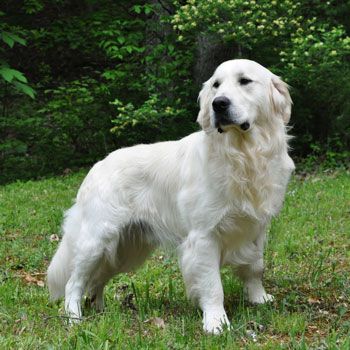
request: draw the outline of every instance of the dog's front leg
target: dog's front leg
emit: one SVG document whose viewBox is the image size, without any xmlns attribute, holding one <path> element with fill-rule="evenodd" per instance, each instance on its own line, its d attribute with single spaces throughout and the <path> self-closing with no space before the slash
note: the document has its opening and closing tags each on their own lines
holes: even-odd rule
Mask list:
<svg viewBox="0 0 350 350">
<path fill-rule="evenodd" d="M 268 302 L 273 301 L 274 297 L 271 295 L 266 293 L 262 281 L 264 269 L 263 253 L 266 233 L 262 232 L 254 243 L 256 250 L 251 253 L 254 259 L 248 264 L 243 264 L 237 268 L 237 274 L 242 280 L 244 284 L 244 290 L 246 294 L 249 301 L 254 304 L 262 304 Z"/>
<path fill-rule="evenodd" d="M 205 332 L 217 334 L 221 333 L 224 327 L 230 325 L 223 305 L 224 297 L 220 274 L 220 270 L 221 250 L 217 241 L 209 232 L 197 231 L 191 231 L 184 242 L 179 248 L 180 258 L 180 264 L 186 287 L 187 293 L 190 298 L 198 303 L 203 312 L 203 328 Z"/>
</svg>

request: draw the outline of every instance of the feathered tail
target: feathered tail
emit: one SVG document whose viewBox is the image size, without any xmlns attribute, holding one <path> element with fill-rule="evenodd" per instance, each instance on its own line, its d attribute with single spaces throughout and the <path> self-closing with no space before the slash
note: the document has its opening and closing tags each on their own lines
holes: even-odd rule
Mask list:
<svg viewBox="0 0 350 350">
<path fill-rule="evenodd" d="M 65 295 L 65 286 L 70 277 L 73 257 L 73 236 L 79 234 L 81 223 L 81 215 L 76 205 L 75 205 L 65 213 L 65 218 L 63 226 L 63 238 L 49 266 L 47 273 L 47 281 L 51 300 L 55 300 Z"/>
</svg>

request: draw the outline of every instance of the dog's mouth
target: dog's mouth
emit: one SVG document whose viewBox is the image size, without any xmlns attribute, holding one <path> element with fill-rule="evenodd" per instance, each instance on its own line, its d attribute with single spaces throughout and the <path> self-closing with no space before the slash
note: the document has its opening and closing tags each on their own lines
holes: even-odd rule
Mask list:
<svg viewBox="0 0 350 350">
<path fill-rule="evenodd" d="M 248 131 L 249 130 L 251 126 L 249 122 L 244 122 L 240 124 L 232 123 L 231 125 L 237 126 L 240 130 L 244 131 Z M 217 129 L 219 133 L 223 133 L 225 130 L 220 126 L 219 125 Z"/>
<path fill-rule="evenodd" d="M 228 130 L 233 127 L 237 128 L 241 131 L 245 132 L 249 130 L 251 126 L 250 122 L 246 121 L 242 121 L 246 118 L 241 118 L 235 113 L 228 110 L 226 111 L 214 111 L 214 120 L 215 128 L 219 131 L 217 132 L 222 133 Z"/>
</svg>

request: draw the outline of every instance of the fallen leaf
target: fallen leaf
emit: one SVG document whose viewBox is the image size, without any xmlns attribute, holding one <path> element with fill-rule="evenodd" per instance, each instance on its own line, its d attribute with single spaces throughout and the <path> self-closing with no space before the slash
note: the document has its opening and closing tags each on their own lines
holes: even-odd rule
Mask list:
<svg viewBox="0 0 350 350">
<path fill-rule="evenodd" d="M 40 287 L 44 287 L 45 285 L 44 281 L 40 280 L 38 280 L 36 284 Z"/>
<path fill-rule="evenodd" d="M 22 272 L 19 276 L 20 277 L 28 284 L 34 284 L 40 287 L 44 287 L 45 285 L 44 281 L 38 278 L 34 275 L 32 275 L 26 272 Z M 45 274 L 40 273 L 36 274 L 40 276 L 41 276 Z"/>
<path fill-rule="evenodd" d="M 20 328 L 15 327 L 14 330 L 14 334 L 19 336 L 23 334 L 22 333 L 26 330 L 26 327 L 24 326 Z"/>
<path fill-rule="evenodd" d="M 266 330 L 266 327 L 263 325 L 253 321 L 249 321 L 247 324 L 247 325 L 251 330 L 256 331 L 262 332 Z"/>
<path fill-rule="evenodd" d="M 320 313 L 324 315 L 329 315 L 329 311 L 320 309 L 319 312 Z"/>
<path fill-rule="evenodd" d="M 67 168 L 63 170 L 63 175 L 66 175 L 64 176 L 71 174 L 72 172 L 73 171 L 69 168 Z"/>
<path fill-rule="evenodd" d="M 309 297 L 308 299 L 308 303 L 311 304 L 321 304 L 321 301 L 320 300 L 315 298 Z"/>
<path fill-rule="evenodd" d="M 158 317 L 155 317 L 148 319 L 143 322 L 145 323 L 149 323 L 157 327 L 157 328 L 164 329 L 165 327 L 165 323 L 163 319 Z"/>
<path fill-rule="evenodd" d="M 134 294 L 132 293 L 128 293 L 122 301 L 122 306 L 130 309 L 136 311 L 137 309 L 135 305 L 133 299 L 134 301 Z"/>
<path fill-rule="evenodd" d="M 50 237 L 50 241 L 52 242 L 57 241 L 59 241 L 59 236 L 56 234 L 52 234 Z"/>
<path fill-rule="evenodd" d="M 253 331 L 251 330 L 247 330 L 246 333 L 249 338 L 252 338 L 250 339 L 254 342 L 257 342 L 257 334 Z"/>
</svg>

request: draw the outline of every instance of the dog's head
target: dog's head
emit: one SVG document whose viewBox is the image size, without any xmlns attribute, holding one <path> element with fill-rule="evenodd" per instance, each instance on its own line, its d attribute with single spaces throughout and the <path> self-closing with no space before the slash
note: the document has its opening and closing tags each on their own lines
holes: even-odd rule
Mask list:
<svg viewBox="0 0 350 350">
<path fill-rule="evenodd" d="M 200 109 L 197 120 L 205 132 L 216 128 L 219 132 L 227 131 L 233 128 L 240 130 L 242 132 L 247 132 L 254 127 L 254 124 L 261 124 L 272 118 L 280 118 L 286 125 L 290 118 L 292 101 L 288 89 L 288 85 L 277 76 L 256 62 L 244 59 L 225 61 L 216 70 L 211 78 L 203 84 L 203 87 L 199 95 Z"/>
</svg>

